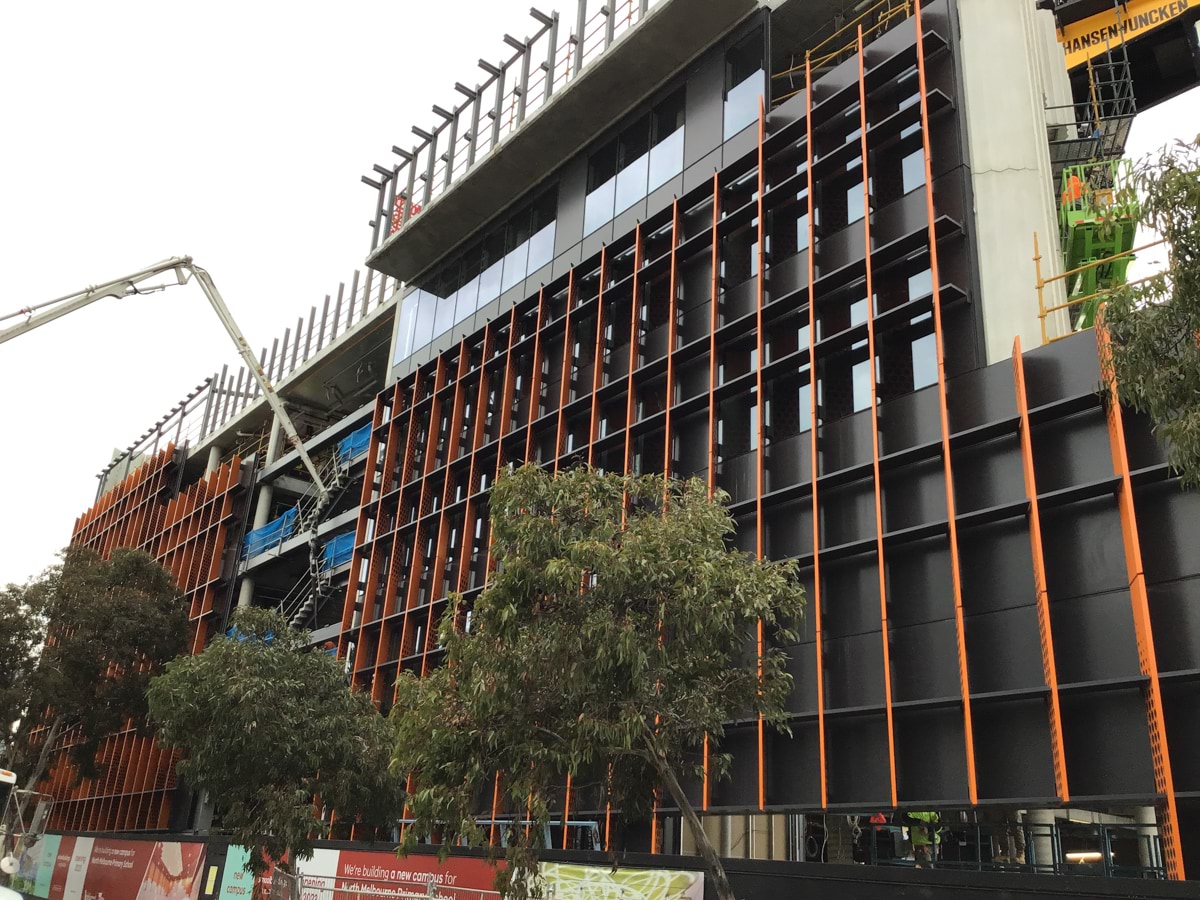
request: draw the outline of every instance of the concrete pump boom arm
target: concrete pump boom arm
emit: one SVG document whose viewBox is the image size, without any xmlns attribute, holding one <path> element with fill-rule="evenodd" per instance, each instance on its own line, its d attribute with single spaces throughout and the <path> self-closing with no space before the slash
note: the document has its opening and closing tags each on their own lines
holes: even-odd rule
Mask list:
<svg viewBox="0 0 1200 900">
<path fill-rule="evenodd" d="M 328 498 L 328 489 L 307 452 L 299 435 L 283 404 L 233 318 L 208 272 L 194 263 L 190 256 L 170 258 L 128 275 L 1 316 L 0 321 L 24 315 L 25 321 L 0 331 L 0 344 L 19 336 L 106 297 L 119 297 L 158 291 L 177 284 L 186 284 L 193 275 L 262 391 L 265 398 L 313 481 L 320 503 Z M 166 273 L 174 273 L 176 281 L 138 289 L 139 283 Z"/>
</svg>

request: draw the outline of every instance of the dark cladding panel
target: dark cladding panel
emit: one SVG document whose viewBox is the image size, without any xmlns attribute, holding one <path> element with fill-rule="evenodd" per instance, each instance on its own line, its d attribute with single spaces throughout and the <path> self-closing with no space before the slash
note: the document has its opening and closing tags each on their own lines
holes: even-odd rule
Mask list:
<svg viewBox="0 0 1200 900">
<path fill-rule="evenodd" d="M 938 621 L 892 629 L 891 635 L 894 701 L 898 702 L 947 699 L 959 696 L 960 690 L 954 622 L 951 618 Z"/>
<path fill-rule="evenodd" d="M 944 540 L 928 540 L 903 546 L 887 555 L 887 567 L 889 602 L 889 620 L 893 628 L 940 620 L 953 615 L 953 603 L 949 551 Z M 964 583 L 964 601 L 969 594 Z M 967 573 L 965 564 L 962 572 Z"/>
<path fill-rule="evenodd" d="M 1105 593 L 1057 599 L 1051 594 L 1050 608 L 1060 685 L 1136 677 L 1139 673 L 1136 645 L 1134 638 L 1129 592 L 1125 589 Z"/>
<path fill-rule="evenodd" d="M 1145 706 L 1140 688 L 1094 693 L 1062 693 L 1062 707 L 1066 761 L 1073 797 L 1128 796 L 1150 798 L 1155 793 L 1146 723 Z"/>
<path fill-rule="evenodd" d="M 744 809 L 757 808 L 757 729 L 750 727 L 729 728 L 719 746 L 719 752 L 731 754 L 730 777 L 710 781 L 710 808 Z"/>
<path fill-rule="evenodd" d="M 693 65 L 687 72 L 684 147 L 684 167 L 689 167 L 721 146 L 722 141 L 724 62 L 720 53 L 710 53 Z"/>
<path fill-rule="evenodd" d="M 956 506 L 960 514 L 1018 502 L 1025 500 L 1025 493 L 1019 444 L 1015 433 L 999 439 L 962 450 L 954 454 Z"/>
<path fill-rule="evenodd" d="M 563 170 L 559 178 L 557 220 L 555 224 L 555 241 L 554 252 L 555 258 L 580 242 L 583 237 L 584 200 L 586 195 L 588 164 L 587 155 L 581 154 L 572 160 Z"/>
<path fill-rule="evenodd" d="M 974 714 L 976 762 L 981 800 L 1012 798 L 1042 799 L 1049 804 L 1055 803 L 1055 788 L 1047 712 L 1044 697 L 1014 700 L 975 704 Z"/>
<path fill-rule="evenodd" d="M 1036 598 L 1028 526 L 1023 518 L 1009 518 L 999 522 L 964 530 L 960 544 L 960 557 L 962 564 L 964 611 L 966 615 L 976 615 L 1021 606 L 1033 606 Z"/>
<path fill-rule="evenodd" d="M 963 803 L 967 796 L 967 780 L 961 712 L 957 709 L 914 709 L 902 708 L 897 710 L 895 720 L 897 755 L 897 786 L 900 804 L 919 804 Z"/>
<path fill-rule="evenodd" d="M 1041 494 L 1077 485 L 1101 481 L 1112 477 L 1112 464 L 1108 444 L 1108 431 L 1102 410 L 1096 407 L 1068 419 L 1061 419 L 1033 428 L 1033 449 L 1038 480 L 1038 489 Z"/>
<path fill-rule="evenodd" d="M 890 805 L 888 780 L 886 720 L 883 713 L 830 717 L 826 723 L 827 745 L 826 751 L 829 801 L 832 805 L 861 804 L 868 809 L 881 808 Z"/>
<path fill-rule="evenodd" d="M 883 507 L 885 532 L 892 532 L 946 519 L 946 506 L 944 469 L 940 458 L 930 458 L 922 462 L 886 473 L 883 480 Z"/>
<path fill-rule="evenodd" d="M 1075 596 L 1127 589 L 1128 585 L 1124 566 L 1123 547 L 1120 522 L 1112 498 L 1108 495 L 1069 506 L 1043 510 L 1043 536 L 1049 596 L 1052 602 Z"/>
<path fill-rule="evenodd" d="M 1036 609 L 1031 606 L 1021 606 L 980 615 L 966 616 L 965 623 L 971 688 L 973 693 L 987 693 L 1041 688 L 1045 686 Z"/>
<path fill-rule="evenodd" d="M 1190 577 L 1184 579 L 1148 585 L 1148 596 L 1158 667 L 1161 672 L 1200 670 L 1200 578 Z"/>
<path fill-rule="evenodd" d="M 766 734 L 767 792 L 767 806 L 813 808 L 820 805 L 820 766 L 818 729 L 815 721 L 805 721 L 791 724 L 792 735 L 781 734 L 768 729 Z"/>
</svg>

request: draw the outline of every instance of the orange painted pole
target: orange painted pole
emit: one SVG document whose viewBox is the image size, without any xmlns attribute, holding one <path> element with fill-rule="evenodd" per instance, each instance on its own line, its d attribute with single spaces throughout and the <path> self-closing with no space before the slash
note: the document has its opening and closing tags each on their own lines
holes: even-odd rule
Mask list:
<svg viewBox="0 0 1200 900">
<path fill-rule="evenodd" d="M 1123 421 L 1123 414 L 1112 366 L 1110 336 L 1101 320 L 1095 328 L 1101 365 L 1107 398 L 1107 420 L 1114 473 L 1120 478 L 1117 496 L 1140 670 L 1147 680 L 1144 690 L 1149 738 L 1156 790 L 1160 796 L 1158 804 L 1158 826 L 1167 875 L 1171 880 L 1184 880 L 1186 876 L 1178 826 L 1177 801 L 1154 640 Z"/>
<path fill-rule="evenodd" d="M 924 51 L 921 6 L 918 2 L 915 12 L 916 42 L 927 214 L 931 280 L 935 334 L 938 389 L 940 405 L 941 436 L 956 634 L 963 715 L 964 738 L 969 801 L 974 806 L 978 801 L 969 677 L 966 653 L 954 484 L 951 456 L 950 428 L 946 397 L 945 340 L 942 318 L 935 212 L 931 160 L 931 144 L 929 131 L 928 92 Z"/>
<path fill-rule="evenodd" d="M 765 210 L 764 206 L 765 176 L 764 142 L 765 134 L 765 99 L 760 95 L 759 99 L 757 145 L 757 257 L 756 312 L 756 432 L 755 436 L 756 454 L 756 495 L 755 499 L 756 521 L 756 557 L 761 561 L 764 557 L 763 496 L 765 492 L 765 419 L 766 409 L 763 379 L 765 344 L 763 316 L 766 256 L 765 251 Z M 757 717 L 757 765 L 758 777 L 757 794 L 758 810 L 765 810 L 766 779 L 765 762 L 765 725 L 761 712 Z M 761 687 L 763 676 L 764 636 L 763 624 L 760 618 L 756 625 L 756 676 Z"/>
<path fill-rule="evenodd" d="M 870 417 L 872 440 L 872 455 L 878 589 L 880 609 L 882 662 L 888 747 L 890 799 L 893 808 L 898 804 L 892 683 L 891 678 L 885 556 L 883 537 L 884 523 L 882 508 L 882 480 L 880 468 L 880 445 L 877 390 L 876 348 L 871 226 L 871 211 L 867 103 L 865 80 L 865 55 L 861 23 L 858 27 L 858 55 L 862 177 L 863 181 L 863 208 L 865 263 L 866 309 L 868 339 L 868 357 Z"/>
<path fill-rule="evenodd" d="M 720 213 L 720 199 L 719 174 L 714 170 L 713 181 L 713 212 L 711 260 L 711 295 L 710 314 L 708 424 L 708 457 L 707 480 L 708 496 L 711 501 L 716 489 L 717 441 L 715 394 L 717 371 L 716 333 L 719 327 L 720 282 L 719 269 L 719 241 L 718 228 Z M 702 752 L 702 769 L 703 773 L 701 806 L 703 812 L 708 810 L 710 799 L 710 741 L 707 733 L 704 737 Z"/>
<path fill-rule="evenodd" d="M 574 295 L 575 267 L 569 269 L 567 293 L 567 305 L 564 326 L 564 339 L 560 380 L 559 402 L 555 449 L 553 463 L 553 472 L 557 473 L 559 466 L 559 460 L 564 451 L 565 408 L 569 400 L 569 390 L 572 359 L 572 345 L 571 317 Z"/>
<path fill-rule="evenodd" d="M 811 60 L 806 59 L 806 120 L 808 259 L 809 365 L 810 382 L 811 500 L 813 559 L 813 595 L 811 607 L 814 620 L 817 708 L 820 776 L 820 804 L 822 809 L 827 807 L 827 780 L 821 601 L 820 550 L 820 523 L 818 489 L 819 467 L 819 431 L 817 363 L 815 348 L 817 328 L 816 314 L 815 277 L 814 184 L 812 172 L 814 157 L 813 149 Z"/>
<path fill-rule="evenodd" d="M 1017 408 L 1020 421 L 1019 430 L 1025 491 L 1029 502 L 1028 519 L 1041 649 L 1045 682 L 1049 690 L 1048 707 L 1050 737 L 1056 789 L 1059 800 L 1065 804 L 1070 801 L 1063 741 L 1059 692 L 1046 577 L 1038 496 L 1032 448 L 1032 435 L 1029 421 L 1027 392 L 1020 338 L 1016 337 L 1013 350 L 1013 366 Z"/>
<path fill-rule="evenodd" d="M 597 437 L 599 406 L 598 394 L 601 386 L 604 362 L 603 347 L 605 324 L 604 293 L 607 277 L 607 247 L 602 245 L 600 259 L 600 270 L 597 303 L 597 318 L 594 356 L 591 412 L 589 428 L 587 463 L 590 469 L 594 464 L 594 447 Z"/>
</svg>

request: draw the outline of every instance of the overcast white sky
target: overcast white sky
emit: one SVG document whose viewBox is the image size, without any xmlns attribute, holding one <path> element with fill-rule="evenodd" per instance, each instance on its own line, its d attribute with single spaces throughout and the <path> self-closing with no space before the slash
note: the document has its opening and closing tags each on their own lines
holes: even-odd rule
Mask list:
<svg viewBox="0 0 1200 900">
<path fill-rule="evenodd" d="M 524 37 L 534 30 L 527 0 L 467 0 L 415 3 L 410 0 L 354 0 L 337 4 L 210 1 L 187 3 L 8 2 L 0 20 L 0 314 L 130 272 L 168 256 L 189 254 L 210 270 L 254 348 L 268 342 L 363 263 L 374 194 L 357 179 L 432 119 L 430 104 L 454 102 L 453 83 L 477 81 L 476 59 L 506 56 L 502 33 Z M 93 501 L 97 474 L 115 446 L 125 446 L 189 390 L 235 355 L 198 289 L 191 286 L 134 300 L 106 300 L 0 348 L 0 583 L 23 580 L 41 570 L 68 539 L 74 518 Z M 1193 92 L 1138 119 L 1130 151 L 1140 155 L 1200 121 L 1200 94 Z"/>
</svg>

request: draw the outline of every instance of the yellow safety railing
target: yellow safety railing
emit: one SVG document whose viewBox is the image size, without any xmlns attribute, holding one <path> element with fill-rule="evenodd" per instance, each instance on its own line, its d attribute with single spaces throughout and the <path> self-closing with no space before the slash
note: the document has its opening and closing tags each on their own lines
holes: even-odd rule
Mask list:
<svg viewBox="0 0 1200 900">
<path fill-rule="evenodd" d="M 878 0 L 855 17 L 838 28 L 829 36 L 805 51 L 805 63 L 793 66 L 772 75 L 772 79 L 795 78 L 798 74 L 802 80 L 808 66 L 817 69 L 856 49 L 857 43 L 857 27 L 863 25 L 864 39 L 878 36 L 887 31 L 901 15 L 906 19 L 912 15 L 913 5 L 918 0 Z M 781 102 L 804 91 L 806 86 L 802 84 L 799 88 L 774 98 L 775 103 Z"/>
<path fill-rule="evenodd" d="M 1068 278 L 1093 268 L 1125 259 L 1132 259 L 1136 254 L 1167 243 L 1162 238 L 1113 256 L 1091 261 L 1075 268 L 1049 277 L 1043 277 L 1038 235 L 1034 232 L 1034 257 L 1037 295 L 1042 342 L 1043 346 L 1065 338 L 1076 332 L 1070 324 L 1062 331 L 1059 326 L 1058 316 L 1052 329 L 1047 320 L 1055 313 L 1075 307 L 1109 294 L 1120 288 L 1140 285 L 1158 276 L 1149 276 L 1114 287 L 1106 288 L 1087 295 L 1072 298 L 1063 303 L 1046 306 L 1045 291 L 1048 286 L 1058 282 L 1065 283 Z"/>
</svg>

